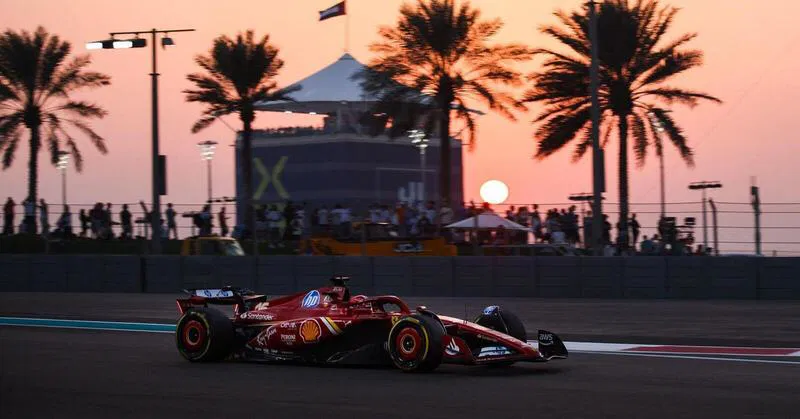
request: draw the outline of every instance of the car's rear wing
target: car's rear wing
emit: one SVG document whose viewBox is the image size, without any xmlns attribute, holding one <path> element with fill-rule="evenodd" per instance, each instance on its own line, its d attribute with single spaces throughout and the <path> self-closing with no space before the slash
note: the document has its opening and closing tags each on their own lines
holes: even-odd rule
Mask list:
<svg viewBox="0 0 800 419">
<path fill-rule="evenodd" d="M 234 313 L 238 315 L 242 312 L 248 311 L 253 303 L 266 301 L 268 296 L 257 294 L 253 291 L 243 288 L 228 286 L 216 289 L 184 289 L 183 292 L 189 294 L 188 298 L 177 299 L 176 302 L 182 316 L 188 308 L 201 306 L 206 307 L 209 305 L 230 305 L 234 306 Z"/>
</svg>

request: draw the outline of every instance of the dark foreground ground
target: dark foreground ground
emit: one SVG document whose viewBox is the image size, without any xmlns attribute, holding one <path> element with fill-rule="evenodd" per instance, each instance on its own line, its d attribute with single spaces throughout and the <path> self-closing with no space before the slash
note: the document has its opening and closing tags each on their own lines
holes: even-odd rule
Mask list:
<svg viewBox="0 0 800 419">
<path fill-rule="evenodd" d="M 486 305 L 500 305 L 515 312 L 529 329 L 542 328 L 555 332 L 565 340 L 581 340 L 611 342 L 646 343 L 787 346 L 800 346 L 800 301 L 730 301 L 620 300 L 497 298 L 408 298 L 410 307 L 424 305 L 436 312 L 468 319 L 475 317 Z M 163 323 L 176 322 L 178 315 L 174 299 L 181 294 L 124 294 L 0 293 L 0 316 L 22 316 L 101 320 L 137 321 Z"/>
<path fill-rule="evenodd" d="M 236 418 L 247 417 L 282 418 L 612 418 L 688 419 L 693 418 L 797 418 L 800 366 L 696 360 L 577 354 L 559 363 L 514 366 L 501 369 L 445 366 L 428 375 L 406 374 L 391 369 L 337 368 L 230 363 L 214 364 L 192 364 L 178 357 L 171 334 L 153 334 L 0 327 L 0 418 Z"/>
<path fill-rule="evenodd" d="M 729 418 L 791 418 L 800 416 L 800 364 L 790 364 L 659 358 L 575 353 L 567 360 L 545 364 L 520 364 L 507 368 L 443 366 L 431 374 L 405 374 L 392 369 L 315 367 L 232 363 L 190 364 L 176 353 L 173 334 L 162 334 L 0 327 L 0 418 L 250 418 L 542 418 L 646 418 L 650 419 Z M 553 300 L 464 300 L 440 299 L 410 300 L 446 314 L 471 317 L 487 304 L 500 304 L 517 312 L 530 329 L 540 325 L 562 335 L 565 339 L 646 343 L 760 344 L 800 347 L 800 303 L 764 302 Z M 166 323 L 176 321 L 174 295 L 37 294 L 1 293 L 0 315 L 139 321 Z"/>
</svg>

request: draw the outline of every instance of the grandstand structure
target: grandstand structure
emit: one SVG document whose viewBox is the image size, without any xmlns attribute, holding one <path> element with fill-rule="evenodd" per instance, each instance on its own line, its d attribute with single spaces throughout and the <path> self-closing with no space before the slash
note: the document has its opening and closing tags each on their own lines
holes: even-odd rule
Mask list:
<svg viewBox="0 0 800 419">
<path fill-rule="evenodd" d="M 399 201 L 413 202 L 438 199 L 439 141 L 437 132 L 428 139 L 423 166 L 420 151 L 408 136 L 391 139 L 385 135 L 372 135 L 360 122 L 365 114 L 369 112 L 374 100 L 365 93 L 353 76 L 366 67 L 346 52 L 336 61 L 292 85 L 299 85 L 302 89 L 292 95 L 293 101 L 279 101 L 256 104 L 259 111 L 318 115 L 324 118 L 323 127 L 286 127 L 255 131 L 253 139 L 253 182 L 255 206 L 277 205 L 281 207 L 288 201 L 298 204 L 305 202 L 311 207 L 342 205 L 360 211 L 375 203 L 393 205 Z M 455 137 L 451 143 L 452 202 L 460 204 L 463 200 L 462 149 L 460 141 Z M 241 134 L 237 134 L 236 188 L 237 196 L 242 196 Z M 243 215 L 242 202 L 237 202 L 237 223 L 241 223 Z"/>
</svg>

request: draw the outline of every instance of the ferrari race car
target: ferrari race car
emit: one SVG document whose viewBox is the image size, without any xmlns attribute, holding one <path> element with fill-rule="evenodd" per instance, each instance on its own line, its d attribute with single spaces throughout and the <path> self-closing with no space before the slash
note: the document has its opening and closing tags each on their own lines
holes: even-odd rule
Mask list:
<svg viewBox="0 0 800 419">
<path fill-rule="evenodd" d="M 176 328 L 176 342 L 179 353 L 189 361 L 218 361 L 226 359 L 261 361 L 290 361 L 327 364 L 380 364 L 393 365 L 404 371 L 431 371 L 443 363 L 474 365 L 498 364 L 509 365 L 518 362 L 538 362 L 567 358 L 568 353 L 562 341 L 552 332 L 538 330 L 538 347 L 528 343 L 526 329 L 516 315 L 497 306 L 487 306 L 473 322 L 436 314 L 421 306 L 412 311 L 400 298 L 391 295 L 371 297 L 361 295 L 351 296 L 346 281 L 350 278 L 338 276 L 331 278 L 331 286 L 271 299 L 251 291 L 229 287 L 210 290 L 185 290 L 190 296 L 176 301 L 181 315 Z M 210 305 L 233 305 L 233 319 L 229 317 Z"/>
</svg>

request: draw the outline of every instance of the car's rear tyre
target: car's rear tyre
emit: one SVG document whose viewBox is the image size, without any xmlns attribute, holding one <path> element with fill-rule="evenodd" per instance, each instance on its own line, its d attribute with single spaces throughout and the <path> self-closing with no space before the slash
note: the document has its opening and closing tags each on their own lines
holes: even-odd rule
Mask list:
<svg viewBox="0 0 800 419">
<path fill-rule="evenodd" d="M 513 312 L 502 309 L 497 306 L 489 306 L 484 309 L 481 315 L 476 318 L 474 323 L 511 336 L 523 342 L 527 342 L 527 332 L 522 322 Z M 512 360 L 491 365 L 502 366 L 508 366 L 514 364 Z"/>
<path fill-rule="evenodd" d="M 436 369 L 442 362 L 443 352 L 442 348 L 444 335 L 442 327 L 433 319 L 423 315 L 417 314 L 404 317 L 398 320 L 391 329 L 387 341 L 390 358 L 395 366 L 405 372 L 427 372 Z"/>
<path fill-rule="evenodd" d="M 176 343 L 179 353 L 186 359 L 193 362 L 212 362 L 224 359 L 230 354 L 234 344 L 235 336 L 232 321 L 216 309 L 208 308 L 193 308 L 188 311 L 179 319 L 176 329 Z"/>
</svg>

